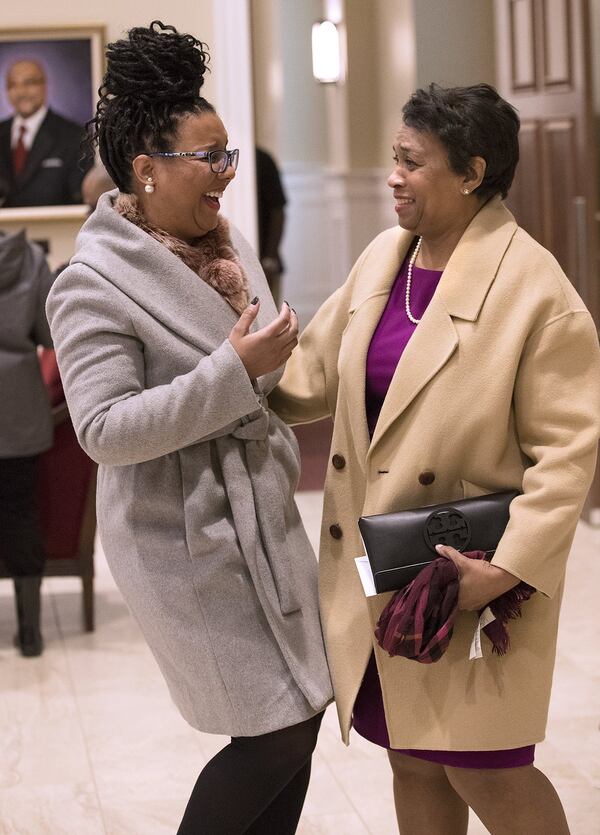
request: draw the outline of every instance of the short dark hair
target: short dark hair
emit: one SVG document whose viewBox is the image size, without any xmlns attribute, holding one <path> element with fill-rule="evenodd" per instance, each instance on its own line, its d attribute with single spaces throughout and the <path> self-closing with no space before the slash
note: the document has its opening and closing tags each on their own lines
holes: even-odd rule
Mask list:
<svg viewBox="0 0 600 835">
<path fill-rule="evenodd" d="M 154 151 L 172 150 L 171 145 L 179 122 L 188 115 L 205 112 L 215 112 L 215 107 L 199 95 L 204 75 L 208 68 L 209 55 L 205 44 L 188 34 L 179 33 L 175 28 L 154 20 L 149 27 L 135 27 L 128 32 L 128 37 L 109 44 L 106 50 L 107 70 L 99 91 L 99 99 L 94 118 L 88 123 L 89 137 L 92 146 L 98 145 L 101 159 L 110 176 L 120 190 L 126 192 L 131 189 L 131 163 L 137 155 Z"/>
<path fill-rule="evenodd" d="M 456 174 L 465 175 L 470 172 L 470 159 L 476 155 L 486 160 L 486 169 L 484 179 L 474 193 L 484 202 L 496 194 L 506 197 L 512 183 L 519 156 L 518 134 L 520 122 L 516 109 L 502 98 L 494 88 L 486 83 L 464 87 L 444 88 L 436 84 L 430 84 L 428 89 L 416 89 L 402 109 L 404 123 L 409 127 L 436 136 L 446 149 L 450 167 Z"/>
</svg>

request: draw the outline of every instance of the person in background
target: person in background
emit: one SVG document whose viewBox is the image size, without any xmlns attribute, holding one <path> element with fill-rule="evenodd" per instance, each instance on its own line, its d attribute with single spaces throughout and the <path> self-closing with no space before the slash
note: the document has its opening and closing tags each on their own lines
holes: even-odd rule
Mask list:
<svg viewBox="0 0 600 835">
<path fill-rule="evenodd" d="M 39 656 L 44 649 L 40 626 L 40 593 L 45 557 L 37 510 L 37 476 L 39 455 L 52 445 L 53 423 L 51 408 L 41 374 L 37 354 L 38 346 L 52 347 L 52 341 L 45 311 L 46 299 L 54 278 L 38 245 L 27 242 L 24 231 L 8 236 L 0 231 L 0 394 L 2 401 L 0 412 L 0 554 L 14 580 L 18 629 L 14 642 L 24 657 Z M 6 185 L 0 182 L 0 197 L 6 193 Z"/>
<path fill-rule="evenodd" d="M 234 179 L 239 156 L 213 106 L 200 95 L 209 54 L 196 38 L 156 21 L 107 46 L 107 68 L 92 130 L 102 161 L 118 189 L 102 195 L 78 236 L 76 253 L 58 278 L 46 303 L 67 403 L 82 448 L 99 463 L 97 503 L 99 535 L 113 576 L 149 643 L 182 716 L 197 730 L 231 736 L 231 741 L 201 771 L 179 827 L 179 835 L 275 835 L 295 833 L 310 779 L 311 761 L 324 709 L 333 697 L 318 613 L 317 565 L 293 498 L 299 474 L 298 448 L 291 430 L 269 410 L 268 399 L 297 340 L 297 317 L 286 304 L 278 314 L 256 255 L 240 233 L 220 215 L 220 199 Z"/>
<path fill-rule="evenodd" d="M 76 204 L 81 202 L 81 185 L 84 174 L 93 165 L 93 158 L 88 153 L 82 158 L 81 144 L 86 134 L 82 126 L 54 112 L 47 104 L 47 77 L 41 62 L 32 59 L 15 61 L 9 69 L 6 78 L 7 96 L 14 110 L 14 116 L 0 122 L 0 175 L 9 185 L 4 207 Z"/>
<path fill-rule="evenodd" d="M 102 163 L 98 162 L 85 174 L 82 183 L 82 200 L 87 204 L 89 209 L 88 216 L 95 210 L 98 200 L 102 194 L 115 188 L 115 185 Z M 55 271 L 56 277 L 68 266 L 68 262 L 63 262 Z"/>
<path fill-rule="evenodd" d="M 276 305 L 281 304 L 281 281 L 284 269 L 280 253 L 280 246 L 284 230 L 286 198 L 278 168 L 272 156 L 264 149 L 256 147 L 255 154 L 259 248 L 259 257 Z"/>
<path fill-rule="evenodd" d="M 330 414 L 334 419 L 332 455 L 326 481 L 321 542 L 320 584 L 323 624 L 342 733 L 347 742 L 351 724 L 364 737 L 388 750 L 400 832 L 409 835 L 466 835 L 470 806 L 492 835 L 566 835 L 569 830 L 560 799 L 546 776 L 534 766 L 535 745 L 545 736 L 566 561 L 577 524 L 594 473 L 600 426 L 600 351 L 594 320 L 552 255 L 520 228 L 503 202 L 511 186 L 519 154 L 517 113 L 492 87 L 482 84 L 462 88 L 417 90 L 403 108 L 403 119 L 393 143 L 393 167 L 388 180 L 399 225 L 380 234 L 363 252 L 345 284 L 323 305 L 304 332 L 269 403 L 288 423 L 312 421 Z M 439 546 L 444 557 L 455 562 L 459 578 L 458 613 L 449 647 L 437 662 L 428 664 L 390 655 L 378 646 L 373 630 L 391 595 L 365 597 L 353 559 L 364 553 L 357 524 L 358 517 L 448 502 L 505 490 L 521 491 L 510 505 L 510 520 L 491 562 L 469 559 L 451 547 Z M 480 611 L 522 581 L 536 590 L 522 606 L 522 616 L 510 622 L 510 649 L 498 655 L 484 638 L 481 658 L 469 660 Z"/>
<path fill-rule="evenodd" d="M 82 194 L 83 202 L 87 204 L 91 214 L 95 209 L 99 199 L 102 194 L 115 188 L 115 184 L 102 163 L 98 162 L 85 174 L 82 183 Z"/>
</svg>

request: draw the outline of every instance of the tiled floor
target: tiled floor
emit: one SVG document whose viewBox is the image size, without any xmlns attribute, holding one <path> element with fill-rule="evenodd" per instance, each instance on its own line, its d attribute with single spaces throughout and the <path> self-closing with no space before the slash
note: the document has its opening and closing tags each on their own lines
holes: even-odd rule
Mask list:
<svg viewBox="0 0 600 835">
<path fill-rule="evenodd" d="M 196 733 L 183 722 L 171 703 L 164 683 L 99 554 L 97 558 L 97 630 L 92 635 L 81 632 L 79 585 L 75 579 L 52 578 L 44 584 L 44 633 L 48 649 L 40 659 L 20 659 L 11 645 L 14 622 L 11 583 L 0 583 L 0 835 L 173 835 L 190 790 L 203 763 L 222 746 L 224 739 Z M 600 835 L 600 762 L 598 735 L 600 617 L 597 592 L 600 587 L 600 532 L 581 526 L 569 567 L 548 738 L 538 749 L 538 763 L 555 782 L 567 810 L 573 835 Z M 312 780 L 299 832 L 304 835 L 392 835 L 396 830 L 386 754 L 355 736 L 349 749 L 339 742 L 335 714 L 328 709 L 315 758 Z M 315 542 L 320 514 L 320 494 L 304 493 L 299 496 L 302 512 Z M 469 835 L 487 831 L 473 818 Z"/>
</svg>

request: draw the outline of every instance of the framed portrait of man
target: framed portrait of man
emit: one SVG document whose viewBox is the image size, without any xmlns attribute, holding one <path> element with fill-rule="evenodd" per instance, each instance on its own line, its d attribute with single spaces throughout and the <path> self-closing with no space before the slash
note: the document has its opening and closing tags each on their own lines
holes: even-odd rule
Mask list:
<svg viewBox="0 0 600 835">
<path fill-rule="evenodd" d="M 81 184 L 85 174 L 93 165 L 93 155 L 84 142 L 86 122 L 92 118 L 102 75 L 105 32 L 102 26 L 75 26 L 58 28 L 32 28 L 0 31 L 0 203 L 1 209 L 30 208 L 39 219 L 41 207 L 77 206 L 82 203 Z"/>
</svg>

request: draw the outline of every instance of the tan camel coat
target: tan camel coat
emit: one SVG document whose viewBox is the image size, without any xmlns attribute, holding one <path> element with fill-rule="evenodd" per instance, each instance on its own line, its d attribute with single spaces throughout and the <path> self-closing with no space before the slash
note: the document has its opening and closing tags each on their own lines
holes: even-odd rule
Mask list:
<svg viewBox="0 0 600 835">
<path fill-rule="evenodd" d="M 395 227 L 382 233 L 365 249 L 345 284 L 322 307 L 304 332 L 280 385 L 270 396 L 270 405 L 288 422 L 309 422 L 331 414 L 334 418 L 332 457 L 326 479 L 320 555 L 320 594 L 326 642 L 343 737 L 347 742 L 354 701 L 374 645 L 373 626 L 390 594 L 365 599 L 353 559 L 364 553 L 357 527 L 357 517 L 515 488 L 524 491 L 511 505 L 511 519 L 493 561 L 539 590 L 524 606 L 522 619 L 510 622 L 511 650 L 503 657 L 492 655 L 490 642 L 483 636 L 483 658 L 469 661 L 469 649 L 477 621 L 476 613 L 461 611 L 448 652 L 433 666 L 393 657 L 375 647 L 391 743 L 397 749 L 486 750 L 519 747 L 542 740 L 545 731 L 565 565 L 577 521 L 594 472 L 600 419 L 600 354 L 594 321 L 553 257 L 521 229 L 499 199 L 493 199 L 477 213 L 448 262 L 434 297 L 399 362 L 371 442 L 368 436 L 364 399 L 366 351 L 413 235 Z"/>
</svg>

